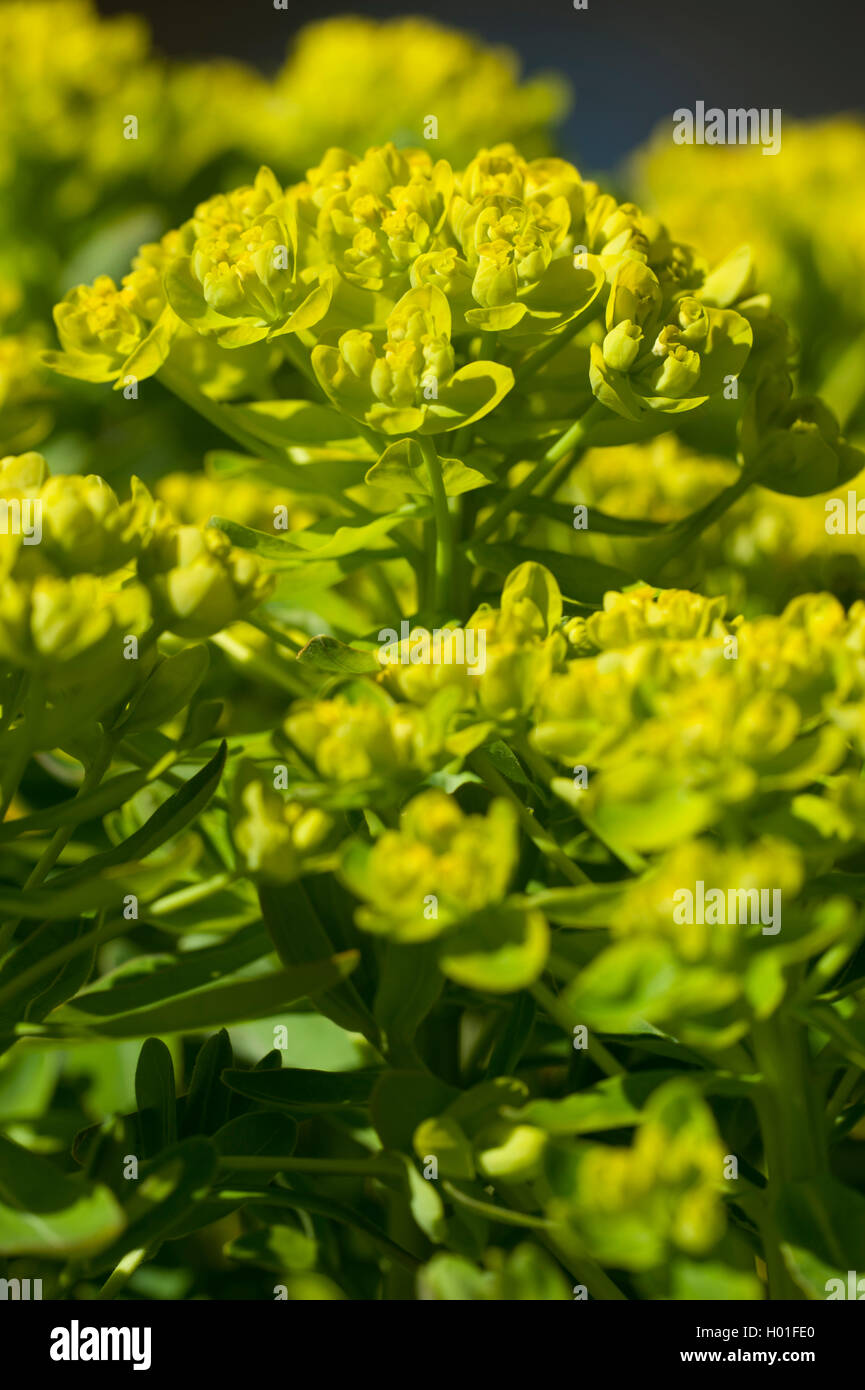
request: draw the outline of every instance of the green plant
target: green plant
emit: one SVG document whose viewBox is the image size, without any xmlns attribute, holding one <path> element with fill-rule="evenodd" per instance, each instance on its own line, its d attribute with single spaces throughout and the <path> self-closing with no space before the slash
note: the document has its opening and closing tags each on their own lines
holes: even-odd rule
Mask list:
<svg viewBox="0 0 865 1390">
<path fill-rule="evenodd" d="M 671 565 L 756 485 L 801 499 L 847 482 L 864 462 L 821 402 L 793 394 L 788 336 L 741 254 L 712 268 L 631 203 L 618 204 L 561 159 L 525 160 L 509 145 L 482 152 L 464 169 L 386 144 L 358 158 L 333 148 L 303 182 L 284 188 L 272 173 L 199 205 L 187 223 L 142 250 L 119 288 L 107 276 L 72 290 L 54 312 L 62 349 L 46 357 L 64 375 L 125 390 L 131 410 L 162 384 L 233 444 L 210 455 L 211 524 L 182 513 L 188 491 L 176 481 L 157 500 L 137 481 L 124 502 L 98 477 L 51 476 L 37 454 L 3 460 L 0 484 L 10 515 L 39 517 L 40 545 L 21 529 L 3 537 L 0 651 L 2 764 L 0 1034 L 10 1057 L 12 1135 L 0 1145 L 0 1247 L 10 1256 L 59 1260 L 55 1293 L 188 1290 L 177 1249 L 217 1228 L 229 1260 L 252 1269 L 255 1294 L 296 1298 L 757 1298 L 815 1297 L 863 1257 L 865 1195 L 847 1184 L 851 1133 L 862 1118 L 863 609 L 820 594 L 795 598 L 779 616 L 729 617 L 724 599 L 662 586 Z M 736 477 L 678 519 L 624 518 L 559 498 L 590 449 L 639 445 L 700 411 Z M 83 1126 L 62 1159 L 14 1089 L 35 1067 L 48 1096 L 53 1046 L 97 1051 Z M 107 1057 L 139 1039 L 134 1093 L 105 1102 Z M 591 552 L 596 537 L 628 538 L 614 567 Z M 259 506 L 236 492 L 237 476 L 261 485 Z M 561 543 L 531 543 L 541 521 Z"/>
</svg>

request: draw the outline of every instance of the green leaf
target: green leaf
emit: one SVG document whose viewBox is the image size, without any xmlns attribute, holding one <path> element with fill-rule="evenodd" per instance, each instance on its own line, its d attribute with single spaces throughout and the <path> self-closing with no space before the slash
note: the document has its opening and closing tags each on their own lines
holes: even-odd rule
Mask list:
<svg viewBox="0 0 865 1390">
<path fill-rule="evenodd" d="M 541 1301 L 569 1301 L 572 1297 L 572 1290 L 561 1270 L 547 1253 L 529 1242 L 524 1242 L 510 1252 L 501 1274 L 498 1298 L 502 1300 Z"/>
<path fill-rule="evenodd" d="M 488 1301 L 495 1298 L 495 1275 L 489 1271 L 482 1271 L 474 1264 L 463 1256 L 440 1252 L 432 1258 L 418 1276 L 419 1296 L 423 1301 Z"/>
<path fill-rule="evenodd" d="M 641 1028 L 664 1008 L 677 979 L 678 969 L 674 953 L 669 945 L 656 941 L 634 940 L 615 945 L 604 951 L 591 962 L 565 993 L 577 1019 L 602 1032 L 627 1033 Z"/>
<path fill-rule="evenodd" d="M 830 1005 L 824 1005 L 817 1003 L 801 1013 L 803 1017 L 813 1028 L 828 1035 L 844 1057 L 865 1071 L 865 1024 L 845 1019 Z"/>
<path fill-rule="evenodd" d="M 556 1100 L 535 1100 L 522 1107 L 509 1107 L 503 1110 L 504 1116 L 523 1124 L 537 1125 L 551 1135 L 576 1135 L 633 1126 L 640 1122 L 643 1105 L 650 1094 L 661 1084 L 682 1074 L 671 1070 L 641 1072 L 608 1078 L 585 1091 Z"/>
<path fill-rule="evenodd" d="M 459 1090 L 427 1072 L 390 1070 L 381 1075 L 372 1094 L 370 1106 L 373 1123 L 385 1149 L 406 1153 L 412 1151 L 412 1137 L 418 1125 L 426 1118 L 437 1115 L 461 1094 Z"/>
<path fill-rule="evenodd" d="M 310 666 L 317 671 L 335 674 L 366 674 L 379 671 L 382 667 L 373 651 L 360 651 L 329 636 L 317 636 L 310 639 L 297 655 L 297 660 Z"/>
<path fill-rule="evenodd" d="M 59 804 L 11 821 L 7 821 L 0 825 L 0 844 L 9 842 L 31 831 L 57 828 L 61 826 L 74 826 L 90 820 L 94 820 L 122 805 L 146 785 L 149 772 L 143 770 L 121 774 L 87 795 L 71 798 Z"/>
<path fill-rule="evenodd" d="M 443 979 L 436 966 L 437 945 L 435 941 L 407 946 L 389 940 L 385 945 L 378 989 L 373 1008 L 374 1016 L 381 1026 L 388 1052 L 410 1046 L 419 1026 L 438 1000 L 443 986 Z"/>
<path fill-rule="evenodd" d="M 227 1121 L 231 1094 L 221 1081 L 221 1075 L 224 1070 L 231 1068 L 234 1059 L 228 1032 L 224 1028 L 207 1039 L 197 1055 L 183 1112 L 182 1129 L 183 1138 L 195 1134 L 212 1135 Z"/>
<path fill-rule="evenodd" d="M 267 444 L 285 447 L 300 445 L 323 445 L 354 438 L 358 432 L 348 417 L 330 407 L 305 400 L 255 401 L 246 405 L 231 405 L 223 407 L 227 418 L 235 421 L 248 433 Z"/>
<path fill-rule="evenodd" d="M 608 514 L 592 506 L 586 505 L 586 525 L 583 532 L 640 539 L 655 537 L 672 529 L 670 524 L 644 519 L 620 517 Z M 538 515 L 560 523 L 574 533 L 574 508 L 572 504 L 541 497 L 527 496 L 516 501 L 514 510 L 529 515 Z M 496 488 L 490 496 L 496 501 L 505 494 Z"/>
<path fill-rule="evenodd" d="M 365 524 L 354 526 L 345 525 L 339 519 L 327 518 L 308 527 L 290 534 L 286 542 L 300 558 L 317 560 L 342 558 L 373 547 L 398 525 L 411 518 L 398 511 L 375 517 Z"/>
<path fill-rule="evenodd" d="M 525 899 L 526 904 L 542 911 L 549 920 L 561 926 L 591 928 L 609 927 L 613 922 L 625 888 L 621 883 L 583 885 L 569 888 L 546 889 L 531 895 Z"/>
<path fill-rule="evenodd" d="M 0 1136 L 0 1254 L 7 1256 L 32 1254 L 45 1258 L 80 1257 L 94 1253 L 115 1239 L 124 1228 L 124 1213 L 108 1188 L 88 1181 L 80 1176 L 69 1177 L 47 1159 Z"/>
<path fill-rule="evenodd" d="M 762 1301 L 764 1297 L 764 1287 L 756 1275 L 746 1270 L 732 1269 L 716 1261 L 699 1262 L 677 1258 L 671 1266 L 671 1287 L 670 1296 L 673 1300 L 690 1301 Z"/>
<path fill-rule="evenodd" d="M 447 1236 L 447 1226 L 443 1202 L 436 1188 L 436 1183 L 425 1179 L 418 1171 L 411 1159 L 404 1155 L 400 1155 L 405 1166 L 409 1195 L 409 1205 L 412 1216 L 418 1226 L 430 1240 L 436 1243 L 443 1243 Z"/>
<path fill-rule="evenodd" d="M 219 1155 L 238 1157 L 289 1157 L 293 1153 L 297 1138 L 297 1125 L 290 1117 L 272 1112 L 256 1112 L 235 1117 L 223 1125 L 211 1138 Z M 244 1205 L 240 1198 L 236 1203 L 228 1204 L 224 1201 L 204 1201 L 199 1203 L 171 1229 L 170 1238 L 176 1240 L 226 1217 L 230 1212 Z M 219 1168 L 219 1185 L 225 1189 L 240 1188 L 260 1191 L 268 1187 L 277 1173 L 254 1173 L 247 1170 L 227 1170 Z"/>
<path fill-rule="evenodd" d="M 337 498 L 347 488 L 357 485 L 361 469 L 372 454 L 365 441 L 357 440 L 342 449 L 298 448 L 291 450 L 291 462 L 288 456 L 277 464 L 226 449 L 209 451 L 204 457 L 207 473 L 218 480 L 252 479 L 268 486 L 288 487 L 294 492 L 319 495 L 323 493 Z"/>
<path fill-rule="evenodd" d="M 491 412 L 511 390 L 514 384 L 514 375 L 510 368 L 494 361 L 476 361 L 461 367 L 440 390 L 438 401 L 431 405 L 420 427 L 420 433 L 432 433 L 459 428 L 476 422 Z"/>
<path fill-rule="evenodd" d="M 542 620 L 544 633 L 548 634 L 560 623 L 562 616 L 562 597 L 557 583 L 547 565 L 536 560 L 525 560 L 509 573 L 502 590 L 501 611 L 524 611 L 527 605 L 531 605 L 537 612 Z"/>
<path fill-rule="evenodd" d="M 260 1104 L 294 1113 L 309 1114 L 367 1106 L 380 1073 L 379 1069 L 364 1069 L 352 1072 L 329 1072 L 312 1069 L 284 1068 L 277 1071 L 252 1071 L 228 1070 L 223 1073 L 223 1082 L 234 1091 Z"/>
<path fill-rule="evenodd" d="M 831 1292 L 839 1294 L 841 1290 L 827 1288 L 828 1280 L 840 1280 L 846 1292 L 848 1271 L 865 1271 L 865 1197 L 832 1177 L 824 1177 L 785 1185 L 775 1206 L 775 1216 L 782 1238 L 781 1249 L 785 1265 L 799 1288 L 812 1300 L 826 1300 Z"/>
<path fill-rule="evenodd" d="M 291 1226 L 276 1224 L 267 1228 L 247 1232 L 229 1243 L 223 1251 L 229 1259 L 248 1261 L 275 1274 L 299 1273 L 314 1269 L 318 1257 L 317 1243 L 312 1237 Z"/>
<path fill-rule="evenodd" d="M 165 1150 L 155 1159 L 142 1166 L 125 1209 L 128 1225 L 122 1236 L 93 1262 L 93 1268 L 97 1270 L 116 1265 L 129 1251 L 144 1248 L 151 1250 L 163 1241 L 182 1220 L 189 1218 L 191 1205 L 206 1195 L 216 1171 L 217 1151 L 212 1142 L 202 1137 L 193 1137 L 181 1141 Z"/>
<path fill-rule="evenodd" d="M 144 1042 L 139 1056 L 135 1078 L 135 1091 L 138 1110 L 138 1126 L 141 1155 L 146 1158 L 152 1157 L 177 1139 L 175 1079 L 171 1055 L 167 1047 L 160 1039 L 151 1037 Z"/>
<path fill-rule="evenodd" d="M 64 889 L 84 881 L 110 867 L 144 859 L 175 836 L 193 820 L 206 805 L 216 790 L 226 761 L 227 745 L 223 740 L 214 756 L 157 810 L 138 831 L 110 850 L 90 857 L 81 867 L 67 871 L 57 876 L 55 883 Z"/>
<path fill-rule="evenodd" d="M 211 519 L 211 525 L 225 533 L 236 547 L 253 551 L 261 560 L 268 570 L 282 575 L 274 594 L 275 599 L 296 604 L 303 598 L 314 596 L 314 601 L 320 600 L 321 591 L 338 584 L 349 574 L 378 560 L 392 560 L 399 555 L 398 549 L 392 545 L 389 549 L 360 551 L 354 554 L 326 560 L 313 555 L 305 555 L 285 541 L 217 516 Z"/>
<path fill-rule="evenodd" d="M 544 969 L 549 947 L 549 932 L 543 913 L 514 906 L 501 906 L 483 911 L 461 926 L 459 932 L 440 940 L 439 965 L 444 974 L 464 987 L 497 993 L 505 993 L 526 988 L 536 980 Z"/>
<path fill-rule="evenodd" d="M 432 488 L 422 452 L 416 438 L 410 437 L 391 443 L 365 475 L 365 482 L 370 485 L 414 495 L 431 496 Z M 489 484 L 496 477 L 492 471 L 478 466 L 477 462 L 471 467 L 457 458 L 439 457 L 446 495 L 457 496 Z"/>
<path fill-rule="evenodd" d="M 115 724 L 115 729 L 122 729 L 124 735 L 159 726 L 187 706 L 207 673 L 209 662 L 208 648 L 203 644 L 194 644 L 173 655 L 160 659 L 147 679 L 134 694 L 128 712 Z"/>
<path fill-rule="evenodd" d="M 129 1038 L 149 1033 L 189 1033 L 229 1023 L 245 1023 L 252 1019 L 266 1019 L 273 1013 L 280 1013 L 300 999 L 310 998 L 344 979 L 357 965 L 357 952 L 346 951 L 327 960 L 319 960 L 313 965 L 296 966 L 293 970 L 281 970 L 207 990 L 197 990 L 148 1009 L 141 1009 L 95 1023 L 73 1005 L 65 1005 L 50 1021 L 65 1024 L 85 1024 L 87 1030 L 102 1037 Z"/>
<path fill-rule="evenodd" d="M 357 953 L 347 952 L 329 959 L 228 984 L 195 991 L 155 1006 L 96 1021 L 72 1005 L 67 1005 L 53 1016 L 52 1021 L 62 1025 L 76 1025 L 98 1036 L 119 1037 L 137 1037 L 152 1033 L 190 1032 L 269 1016 L 282 1011 L 297 1000 L 313 996 L 344 979 L 356 965 Z"/>
<path fill-rule="evenodd" d="M 345 561 L 360 554 L 359 564 L 368 564 L 374 558 L 396 558 L 400 553 L 394 545 L 380 552 L 372 548 L 374 543 L 385 537 L 394 527 L 411 518 L 397 513 L 391 513 L 359 526 L 345 526 L 340 519 L 330 518 L 327 523 L 318 523 L 304 531 L 297 531 L 283 539 L 239 524 L 218 516 L 212 518 L 211 525 L 223 531 L 236 546 L 253 550 L 268 570 L 303 569 L 323 561 Z M 338 581 L 342 574 L 341 567 L 329 568 L 322 563 L 320 576 L 316 572 L 316 583 L 323 586 Z"/>
<path fill-rule="evenodd" d="M 439 1177 L 471 1180 L 476 1176 L 471 1144 L 457 1121 L 446 1113 L 423 1120 L 415 1130 L 412 1141 L 414 1152 L 424 1164 L 431 1158 L 436 1158 Z"/>
<path fill-rule="evenodd" d="M 263 918 L 280 960 L 288 967 L 303 965 L 332 953 L 335 945 L 325 928 L 305 885 L 300 881 L 291 885 L 290 902 L 284 889 L 262 886 L 258 889 Z M 361 1033 L 376 1045 L 378 1038 L 378 1024 L 353 981 L 347 981 L 317 998 L 317 1010 L 347 1031 Z"/>
<path fill-rule="evenodd" d="M 499 1035 L 484 1073 L 484 1079 L 491 1079 L 504 1075 L 510 1075 L 514 1072 L 533 1033 L 537 1012 L 537 1008 L 532 995 L 527 992 L 520 992 L 514 998 L 504 1030 Z"/>
<path fill-rule="evenodd" d="M 79 994 L 75 1000 L 75 1011 L 94 1017 L 116 1017 L 187 994 L 199 987 L 221 981 L 272 951 L 272 942 L 261 923 L 239 931 L 218 945 L 186 953 L 182 957 L 148 956 L 138 957 L 102 977 L 95 987 Z"/>
<path fill-rule="evenodd" d="M 225 1123 L 212 1138 L 220 1156 L 249 1157 L 291 1157 L 297 1142 L 298 1124 L 291 1116 L 271 1111 L 256 1111 L 233 1118 Z M 272 1180 L 270 1174 L 256 1175 L 239 1170 L 222 1174 L 221 1181 L 224 1186 L 243 1185 L 265 1185 Z M 250 1071 L 244 1075 L 273 1075 L 277 1073 Z"/>
</svg>

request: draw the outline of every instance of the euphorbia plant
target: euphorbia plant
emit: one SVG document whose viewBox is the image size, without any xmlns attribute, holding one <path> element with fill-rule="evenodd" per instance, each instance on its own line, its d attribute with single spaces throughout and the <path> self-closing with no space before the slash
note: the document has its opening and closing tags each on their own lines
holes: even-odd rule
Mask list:
<svg viewBox="0 0 865 1390">
<path fill-rule="evenodd" d="M 863 464 L 824 406 L 792 395 L 786 333 L 741 255 L 713 269 L 631 203 L 618 204 L 561 159 L 526 161 L 509 145 L 480 153 L 465 170 L 387 145 L 359 157 L 330 149 L 302 183 L 283 189 L 271 172 L 199 206 L 185 225 L 142 250 L 129 277 L 74 289 L 57 311 L 59 371 L 129 390 L 139 410 L 160 381 L 230 440 L 209 461 L 227 504 L 202 528 L 136 486 L 125 503 L 96 479 L 48 478 L 34 457 L 3 461 L 3 494 L 43 504 L 45 547 L 9 544 L 0 620 L 6 821 L 0 1016 L 6 1044 L 142 1038 L 134 1112 L 84 1130 L 74 1144 L 84 1213 L 57 1216 L 50 1250 L 74 1257 L 58 1288 L 104 1279 L 110 1295 L 162 1247 L 231 1214 L 229 1256 L 281 1274 L 293 1297 L 568 1298 L 822 1297 L 824 1283 L 865 1256 L 865 1196 L 841 1184 L 847 1136 L 860 1119 L 863 612 L 820 594 L 794 601 L 781 615 L 741 621 L 720 598 L 661 587 L 666 567 L 756 483 L 801 497 L 847 480 Z M 675 523 L 574 510 L 555 496 L 590 447 L 637 443 L 703 411 L 740 471 L 714 498 Z M 284 1017 L 311 1010 L 357 1040 L 358 1069 L 296 1066 Z M 254 1066 L 236 1066 L 224 1030 L 203 1045 L 180 1098 L 167 1039 L 268 1019 L 275 1047 Z M 77 796 L 29 813 L 17 796 L 33 756 L 52 772 L 83 767 Z M 255 527 L 230 515 L 238 472 L 270 489 L 273 524 Z M 0 1205 L 0 1239 L 11 1253 L 47 1255 L 46 1242 Z M 590 555 L 586 531 L 633 541 L 619 568 Z M 28 1156 L 9 1143 L 0 1162 L 13 1195 Z M 539 519 L 559 532 L 556 549 L 530 544 Z M 767 926 L 759 907 L 767 890 L 784 905 Z M 132 1182 L 122 1168 L 129 1152 L 143 1165 Z M 120 941 L 113 968 L 95 951 Z M 143 1211 L 135 1182 L 158 1194 Z"/>
</svg>

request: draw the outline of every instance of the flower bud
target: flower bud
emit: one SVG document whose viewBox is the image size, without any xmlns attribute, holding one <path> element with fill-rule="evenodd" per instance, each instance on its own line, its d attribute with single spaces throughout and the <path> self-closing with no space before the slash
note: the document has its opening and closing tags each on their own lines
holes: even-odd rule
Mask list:
<svg viewBox="0 0 865 1390">
<path fill-rule="evenodd" d="M 606 334 L 602 347 L 604 359 L 608 366 L 615 370 L 628 372 L 639 354 L 643 336 L 642 330 L 630 320 L 623 320 Z"/>
<path fill-rule="evenodd" d="M 255 556 L 233 547 L 225 534 L 215 529 L 163 524 L 143 551 L 139 563 L 139 574 L 153 596 L 155 616 L 162 626 L 183 637 L 200 638 L 219 631 L 244 617 L 273 591 L 274 577 L 262 574 Z"/>
</svg>

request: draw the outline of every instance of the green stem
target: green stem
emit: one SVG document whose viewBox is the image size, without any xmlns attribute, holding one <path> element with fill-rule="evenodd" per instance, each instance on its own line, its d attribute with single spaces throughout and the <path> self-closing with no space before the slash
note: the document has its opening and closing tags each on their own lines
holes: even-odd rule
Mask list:
<svg viewBox="0 0 865 1390">
<path fill-rule="evenodd" d="M 0 717 L 0 733 L 4 733 L 8 730 L 25 699 L 30 681 L 30 673 L 22 670 L 16 677 L 10 678 L 11 692 L 8 696 L 4 705 L 2 717 Z"/>
<path fill-rule="evenodd" d="M 102 1288 L 96 1296 L 99 1301 L 112 1300 L 125 1286 L 146 1257 L 147 1247 L 141 1247 L 128 1252 L 118 1264 Z"/>
<path fill-rule="evenodd" d="M 707 504 L 676 525 L 672 532 L 670 542 L 651 559 L 651 573 L 655 579 L 671 560 L 677 556 L 712 524 L 728 511 L 731 506 L 758 480 L 757 476 L 746 467 L 735 482 L 719 493 Z"/>
<path fill-rule="evenodd" d="M 865 394 L 865 334 L 855 339 L 843 352 L 826 377 L 820 389 L 820 397 L 836 415 L 842 431 L 856 412 Z"/>
<path fill-rule="evenodd" d="M 588 1254 L 576 1233 L 560 1223 L 556 1228 L 539 1231 L 538 1238 L 550 1251 L 577 1283 L 583 1285 L 594 1299 L 605 1301 L 624 1301 L 625 1296 L 597 1261 Z M 517 1210 L 526 1210 L 527 1203 L 522 1191 L 513 1185 L 496 1183 L 497 1190 L 509 1206 Z"/>
<path fill-rule="evenodd" d="M 572 424 L 546 452 L 534 468 L 515 488 L 511 489 L 469 539 L 468 545 L 483 541 L 497 530 L 501 524 L 517 507 L 522 498 L 531 494 L 558 462 L 573 449 L 578 448 L 582 451 L 587 447 L 592 429 L 603 419 L 608 412 L 596 401 L 577 421 Z"/>
<path fill-rule="evenodd" d="M 238 878 L 236 873 L 224 872 L 215 875 L 208 879 L 188 886 L 166 895 L 150 904 L 148 908 L 148 915 L 154 917 L 167 916 L 176 911 L 205 900 L 228 886 Z"/>
<path fill-rule="evenodd" d="M 210 640 L 224 651 L 233 663 L 241 670 L 246 669 L 247 674 L 256 674 L 293 695 L 304 697 L 309 695 L 310 688 L 305 672 L 302 676 L 293 672 L 288 664 L 280 661 L 264 652 L 258 652 L 248 647 L 235 636 L 228 632 L 222 632 L 213 636 Z"/>
<path fill-rule="evenodd" d="M 572 323 L 551 338 L 544 346 L 534 353 L 515 370 L 516 386 L 521 389 L 529 379 L 549 361 L 554 357 L 572 340 L 583 325 L 580 315 Z"/>
<path fill-rule="evenodd" d="M 815 1178 L 826 1171 L 828 1161 L 824 1116 L 817 1112 L 807 1050 L 807 1038 L 803 1026 L 784 1014 L 777 1014 L 766 1020 L 755 1021 L 751 1033 L 755 1055 L 763 1081 L 755 1097 L 762 1135 L 769 1190 L 767 1203 L 761 1224 L 771 1299 L 799 1299 L 803 1297 L 788 1273 L 780 1251 L 781 1235 L 774 1212 L 774 1204 L 786 1184 Z M 812 1200 L 819 1205 L 819 1190 L 811 1185 Z"/>
<path fill-rule="evenodd" d="M 225 435 L 241 444 L 256 458 L 268 458 L 282 467 L 286 461 L 283 451 L 273 448 L 237 423 L 228 412 L 229 408 L 209 398 L 190 381 L 174 369 L 163 366 L 158 373 L 158 380 L 173 394 L 191 409 L 207 420 Z"/>
<path fill-rule="evenodd" d="M 572 1009 L 539 981 L 529 988 L 537 1001 L 564 1030 L 572 1040 L 574 1026 L 582 1023 L 574 1014 Z M 600 1041 L 597 1035 L 593 1031 L 587 1053 L 608 1076 L 624 1075 L 627 1071 L 612 1055 Z"/>
<path fill-rule="evenodd" d="M 426 466 L 431 488 L 436 532 L 435 561 L 434 603 L 437 613 L 450 615 L 452 610 L 451 595 L 451 585 L 455 567 L 453 530 L 441 465 L 436 447 L 431 437 L 418 435 L 417 438 Z"/>
<path fill-rule="evenodd" d="M 0 1005 L 7 1003 L 32 984 L 55 971 L 77 955 L 125 933 L 129 928 L 129 921 L 125 919 L 111 921 L 81 936 L 50 953 L 26 969 L 17 974 L 6 987 L 0 990 Z"/>
<path fill-rule="evenodd" d="M 767 1020 L 755 1021 L 752 1030 L 755 1055 L 774 1118 L 772 1130 L 780 1139 L 775 1148 L 775 1161 L 783 1181 L 796 1181 L 815 1177 L 826 1171 L 828 1160 L 825 1126 L 822 1108 L 817 1105 L 810 1068 L 805 1028 L 794 1019 L 780 1012 Z"/>
<path fill-rule="evenodd" d="M 66 824 L 57 829 L 24 884 L 24 892 L 41 884 L 70 839 L 75 829 L 74 824 Z M 76 793 L 76 799 L 85 797 L 98 787 L 110 765 L 114 748 L 114 740 L 106 736 Z"/>
<path fill-rule="evenodd" d="M 18 789 L 31 755 L 30 741 L 26 735 L 26 729 L 20 729 L 10 736 L 10 741 L 14 741 L 13 751 L 6 757 L 2 773 L 2 782 L 0 782 L 0 825 L 4 820 Z"/>
<path fill-rule="evenodd" d="M 74 833 L 75 824 L 71 823 L 57 828 L 22 887 L 25 892 L 39 886 L 55 863 Z M 105 735 L 97 754 L 77 790 L 76 798 L 84 798 L 97 788 L 110 765 L 114 747 L 114 739 Z M 19 926 L 19 921 L 9 920 L 0 927 L 0 959 L 4 955 Z"/>
<path fill-rule="evenodd" d="M 552 836 L 537 820 L 518 797 L 509 784 L 494 766 L 487 755 L 481 751 L 477 751 L 467 760 L 490 789 L 507 798 L 515 808 L 521 825 L 527 835 L 547 859 L 558 868 L 572 883 L 582 885 L 589 884 L 591 880 L 564 852 Z"/>
</svg>

